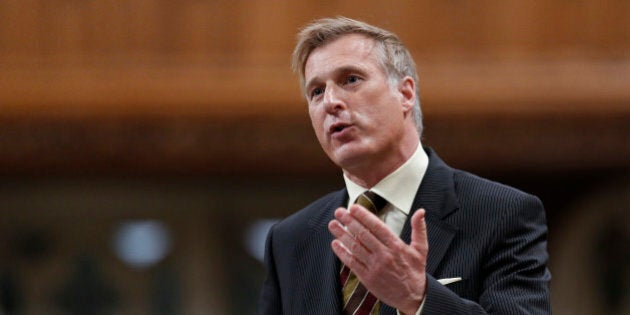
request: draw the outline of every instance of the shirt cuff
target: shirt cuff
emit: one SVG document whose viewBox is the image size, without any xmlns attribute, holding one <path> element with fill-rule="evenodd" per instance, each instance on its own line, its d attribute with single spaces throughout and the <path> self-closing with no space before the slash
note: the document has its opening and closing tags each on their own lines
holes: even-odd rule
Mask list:
<svg viewBox="0 0 630 315">
<path fill-rule="evenodd" d="M 425 302 L 426 298 L 421 302 L 421 304 L 419 308 L 416 312 L 415 315 L 421 315 L 422 310 Z M 397 315 L 403 315 L 399 310 L 395 310 L 397 311 Z"/>
</svg>

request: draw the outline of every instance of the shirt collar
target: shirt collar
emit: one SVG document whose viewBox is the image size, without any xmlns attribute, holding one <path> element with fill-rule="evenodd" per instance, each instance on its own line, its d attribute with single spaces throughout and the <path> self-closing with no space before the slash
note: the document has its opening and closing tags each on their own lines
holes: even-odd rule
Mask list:
<svg viewBox="0 0 630 315">
<path fill-rule="evenodd" d="M 416 150 L 409 159 L 393 172 L 388 175 L 374 186 L 371 189 L 360 186 L 351 180 L 344 174 L 344 179 L 349 196 L 349 207 L 359 195 L 368 190 L 372 190 L 380 196 L 387 200 L 388 202 L 408 215 L 415 197 L 418 189 L 428 166 L 428 157 L 422 148 L 420 143 Z"/>
</svg>

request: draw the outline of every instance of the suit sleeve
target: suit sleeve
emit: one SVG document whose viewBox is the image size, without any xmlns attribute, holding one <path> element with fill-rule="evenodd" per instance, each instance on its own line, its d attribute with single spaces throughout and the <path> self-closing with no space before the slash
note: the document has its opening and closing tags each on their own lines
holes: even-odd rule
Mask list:
<svg viewBox="0 0 630 315">
<path fill-rule="evenodd" d="M 461 298 L 428 274 L 427 285 L 423 315 L 440 314 L 551 314 L 549 284 L 551 276 L 546 266 L 548 259 L 546 246 L 547 230 L 544 209 L 539 199 L 530 195 L 521 195 L 518 199 L 508 203 L 503 214 L 496 227 L 481 270 L 482 286 L 478 301 L 472 301 Z"/>
<path fill-rule="evenodd" d="M 270 229 L 270 230 L 267 236 L 265 251 L 265 265 L 267 272 L 266 280 L 264 281 L 259 300 L 257 314 L 261 315 L 282 314 L 282 310 L 280 289 L 275 265 L 272 245 L 273 243 L 273 233 L 275 226 Z"/>
</svg>

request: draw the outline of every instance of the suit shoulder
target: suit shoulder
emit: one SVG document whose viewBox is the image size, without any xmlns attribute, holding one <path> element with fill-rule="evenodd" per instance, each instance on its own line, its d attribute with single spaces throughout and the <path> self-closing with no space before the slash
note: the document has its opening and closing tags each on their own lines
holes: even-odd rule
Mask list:
<svg viewBox="0 0 630 315">
<path fill-rule="evenodd" d="M 508 185 L 487 179 L 471 173 L 459 170 L 455 170 L 454 175 L 455 188 L 457 192 L 461 202 L 469 202 L 474 203 L 479 202 L 485 204 L 509 204 L 526 202 L 527 203 L 543 204 L 538 197 Z"/>
<path fill-rule="evenodd" d="M 452 218 L 459 221 L 458 225 L 476 233 L 480 226 L 484 226 L 489 230 L 494 231 L 490 235 L 517 233 L 530 233 L 523 230 L 533 226 L 536 231 L 546 231 L 546 216 L 544 206 L 538 197 L 507 185 L 493 181 L 462 171 L 456 171 L 454 175 L 455 179 L 455 187 L 460 209 L 460 215 Z"/>
<path fill-rule="evenodd" d="M 332 192 L 314 201 L 308 205 L 280 221 L 276 225 L 275 230 L 291 234 L 298 233 L 306 228 L 311 224 L 325 221 L 326 223 L 332 219 L 332 211 L 327 211 L 331 209 L 333 210 L 343 203 L 345 194 L 345 190 L 339 190 L 341 191 Z"/>
</svg>

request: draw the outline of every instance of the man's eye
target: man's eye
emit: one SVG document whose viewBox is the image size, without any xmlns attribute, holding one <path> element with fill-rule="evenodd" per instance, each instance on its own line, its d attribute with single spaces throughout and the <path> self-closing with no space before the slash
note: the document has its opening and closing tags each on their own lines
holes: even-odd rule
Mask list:
<svg viewBox="0 0 630 315">
<path fill-rule="evenodd" d="M 347 83 L 355 83 L 359 81 L 359 77 L 354 75 L 351 75 L 347 77 Z"/>
<path fill-rule="evenodd" d="M 321 88 L 314 88 L 311 92 L 311 98 L 316 96 L 322 93 L 323 93 L 323 89 Z"/>
</svg>

